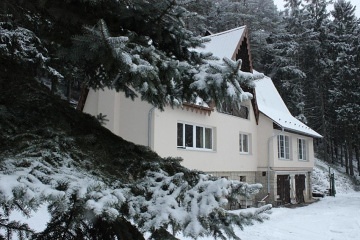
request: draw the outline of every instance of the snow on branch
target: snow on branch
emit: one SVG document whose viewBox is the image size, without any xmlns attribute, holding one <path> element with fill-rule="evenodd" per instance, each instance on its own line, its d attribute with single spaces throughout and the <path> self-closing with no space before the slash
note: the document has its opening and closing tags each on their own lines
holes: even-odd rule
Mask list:
<svg viewBox="0 0 360 240">
<path fill-rule="evenodd" d="M 258 184 L 251 185 L 237 181 L 230 181 L 224 178 L 215 178 L 209 175 L 203 174 L 199 174 L 190 182 L 183 173 L 178 173 L 172 176 L 162 171 L 159 172 L 148 172 L 145 178 L 138 182 L 132 189 L 132 193 L 139 193 L 130 198 L 129 203 L 130 215 L 135 221 L 143 232 L 151 231 L 162 228 L 166 229 L 170 227 L 174 233 L 182 231 L 184 235 L 196 238 L 200 236 L 213 236 L 215 225 L 225 221 L 223 229 L 226 224 L 230 225 L 238 222 L 231 220 L 245 217 L 238 215 L 235 217 L 224 209 L 228 202 L 227 198 L 231 195 L 235 194 L 240 195 L 255 195 L 262 186 Z M 227 231 L 233 232 L 231 225 Z M 246 187 L 249 191 L 245 194 Z"/>
<path fill-rule="evenodd" d="M 240 102 L 252 99 L 253 95 L 249 92 L 243 90 L 244 87 L 248 89 L 254 88 L 253 80 L 255 80 L 264 77 L 264 75 L 260 73 L 250 73 L 241 71 L 241 67 L 242 63 L 241 59 L 234 61 L 224 57 L 222 62 L 216 61 L 208 61 L 208 63 L 199 67 L 198 71 L 195 75 L 195 80 L 190 86 L 200 93 L 205 94 L 215 101 L 218 106 L 222 102 L 233 102 L 237 103 L 240 109 Z"/>
</svg>

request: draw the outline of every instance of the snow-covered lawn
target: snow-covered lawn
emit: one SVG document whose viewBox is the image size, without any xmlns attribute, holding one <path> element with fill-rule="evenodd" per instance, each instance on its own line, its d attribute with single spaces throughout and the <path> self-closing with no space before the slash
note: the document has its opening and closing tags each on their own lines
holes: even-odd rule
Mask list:
<svg viewBox="0 0 360 240">
<path fill-rule="evenodd" d="M 238 230 L 238 236 L 243 240 L 302 240 L 306 239 L 311 240 L 343 240 L 360 239 L 360 192 L 351 192 L 353 193 L 340 194 L 335 197 L 326 197 L 317 202 L 304 207 L 292 208 L 287 208 L 283 207 L 277 208 L 273 208 L 270 218 L 263 223 L 256 223 L 252 226 L 245 227 L 244 231 Z M 180 237 L 183 240 L 188 240 L 189 238 Z M 200 238 L 206 240 L 213 238 Z"/>
<path fill-rule="evenodd" d="M 345 240 L 360 239 L 360 192 L 354 192 L 352 182 L 342 173 L 335 169 L 331 171 L 335 172 L 337 197 L 332 197 L 328 196 L 319 200 L 319 201 L 303 207 L 288 208 L 284 207 L 273 208 L 268 220 L 266 220 L 262 223 L 255 222 L 253 226 L 245 226 L 244 231 L 237 229 L 237 235 L 243 240 L 335 240 Z M 10 217 L 11 220 L 17 220 L 28 223 L 30 227 L 37 231 L 42 231 L 50 218 L 47 212 L 46 205 L 42 205 L 37 213 L 31 213 L 32 217 L 28 219 L 18 212 L 14 211 Z M 328 186 L 328 167 L 324 162 L 317 161 L 312 180 L 314 186 L 320 190 L 325 190 Z M 192 240 L 191 238 L 187 238 L 180 235 L 175 236 L 182 240 Z M 198 238 L 198 240 L 214 240 L 213 236 L 204 238 Z M 256 210 L 255 208 L 240 210 L 238 211 L 252 211 Z M 144 235 L 149 238 L 149 233 Z"/>
<path fill-rule="evenodd" d="M 285 208 L 274 208 L 269 220 L 261 224 L 257 223 L 255 225 L 245 228 L 243 232 L 239 232 L 239 236 L 244 240 L 250 239 L 253 240 L 261 239 L 292 240 L 314 239 L 319 240 L 341 240 L 360 239 L 360 193 L 349 193 L 335 196 L 337 197 L 326 197 L 317 202 L 305 207 L 301 207 L 293 209 Z"/>
</svg>

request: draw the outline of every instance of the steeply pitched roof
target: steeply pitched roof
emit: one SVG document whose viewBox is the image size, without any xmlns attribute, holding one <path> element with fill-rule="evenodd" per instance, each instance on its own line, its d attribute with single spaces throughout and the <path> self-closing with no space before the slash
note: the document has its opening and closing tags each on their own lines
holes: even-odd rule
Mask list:
<svg viewBox="0 0 360 240">
<path fill-rule="evenodd" d="M 236 28 L 226 31 L 210 35 L 205 37 L 205 38 L 209 38 L 212 40 L 209 42 L 204 43 L 205 47 L 205 48 L 200 51 L 207 52 L 212 52 L 214 56 L 216 56 L 220 58 L 226 57 L 230 59 L 235 59 L 235 56 L 243 38 L 244 34 L 246 30 L 246 26 L 242 26 L 237 28 Z"/>
<path fill-rule="evenodd" d="M 309 136 L 318 138 L 322 137 L 322 136 L 292 116 L 270 78 L 265 76 L 264 78 L 255 81 L 255 88 L 257 103 L 260 112 L 261 112 L 268 117 L 275 123 L 286 130 Z"/>
<path fill-rule="evenodd" d="M 322 136 L 292 116 L 270 78 L 266 77 L 255 81 L 255 91 L 253 104 L 255 113 L 256 116 L 258 113 L 257 109 L 271 119 L 274 123 L 288 131 L 290 131 L 309 136 L 316 137 L 322 137 Z M 235 60 L 240 57 L 245 57 L 250 59 L 242 59 L 244 63 L 246 61 L 250 62 L 250 68 L 252 71 L 251 62 L 251 55 L 249 49 L 250 48 L 247 37 L 247 29 L 245 25 L 234 29 L 210 35 L 205 38 L 211 38 L 211 41 L 205 43 L 205 49 L 200 50 L 204 52 L 212 52 L 213 54 L 221 59 L 225 57 Z M 242 55 L 242 51 L 247 51 L 248 55 Z M 242 44 L 246 44 L 246 49 L 241 48 Z"/>
</svg>

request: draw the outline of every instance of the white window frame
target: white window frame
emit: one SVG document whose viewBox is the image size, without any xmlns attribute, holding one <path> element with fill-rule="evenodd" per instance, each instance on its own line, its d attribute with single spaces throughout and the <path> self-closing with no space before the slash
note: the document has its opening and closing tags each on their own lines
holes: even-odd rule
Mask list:
<svg viewBox="0 0 360 240">
<path fill-rule="evenodd" d="M 201 125 L 182 122 L 178 122 L 177 125 L 177 148 L 180 148 L 194 150 L 213 151 L 214 149 L 214 128 L 212 127 Z M 187 136 L 186 133 L 186 125 L 189 129 L 191 126 L 192 130 L 192 136 Z M 179 124 L 183 125 L 182 126 L 182 139 L 179 139 L 179 135 L 178 137 L 179 131 Z M 190 138 L 192 142 L 192 146 L 186 146 L 186 138 Z M 201 134 L 200 139 L 198 139 L 199 135 L 197 130 L 201 130 Z M 210 130 L 210 139 L 208 138 L 208 134 Z M 197 140 L 200 140 L 200 144 L 199 144 Z M 183 140 L 182 141 L 179 145 L 179 141 Z M 208 141 L 210 141 L 209 145 Z"/>
<path fill-rule="evenodd" d="M 240 133 L 239 136 L 239 152 L 242 154 L 250 154 L 251 140 L 251 135 L 247 133 Z M 246 140 L 247 145 L 245 148 L 244 143 L 245 135 L 247 142 Z M 243 149 L 246 149 L 247 147 L 247 151 Z"/>
<path fill-rule="evenodd" d="M 278 150 L 278 158 L 282 160 L 290 160 L 291 158 L 291 140 L 290 136 L 285 135 L 281 134 L 279 134 L 277 138 Z"/>
<path fill-rule="evenodd" d="M 308 154 L 307 140 L 303 138 L 298 138 L 297 140 L 298 156 L 298 160 L 303 161 L 308 161 L 308 159 L 307 152 Z"/>
</svg>

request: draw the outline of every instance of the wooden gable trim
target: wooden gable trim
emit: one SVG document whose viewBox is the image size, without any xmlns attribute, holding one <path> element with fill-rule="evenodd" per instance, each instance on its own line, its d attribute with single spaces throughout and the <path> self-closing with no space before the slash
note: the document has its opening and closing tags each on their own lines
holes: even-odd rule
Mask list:
<svg viewBox="0 0 360 240">
<path fill-rule="evenodd" d="M 253 72 L 252 58 L 250 48 L 250 44 L 248 30 L 247 26 L 245 26 L 245 28 L 241 37 L 236 47 L 232 57 L 233 60 L 236 60 L 241 57 L 238 56 L 241 51 L 241 48 L 245 43 L 246 47 L 246 55 L 248 56 L 249 68 L 249 72 Z M 246 88 L 243 90 L 249 92 L 253 95 L 253 98 L 251 100 L 252 105 L 256 121 L 257 126 L 259 122 L 259 116 L 260 112 L 257 103 L 256 98 L 256 94 L 254 89 L 250 89 Z"/>
<path fill-rule="evenodd" d="M 253 93 L 253 98 L 251 100 L 252 105 L 255 117 L 256 123 L 258 126 L 259 122 L 259 118 L 260 112 L 257 104 L 256 97 L 256 93 L 254 89 L 252 90 L 251 91 L 252 95 Z"/>
<path fill-rule="evenodd" d="M 213 108 L 209 107 L 200 106 L 195 104 L 187 103 L 183 103 L 183 109 L 185 109 L 185 110 L 197 113 L 204 114 L 206 115 L 207 113 L 210 117 L 211 112 L 215 111 L 214 110 Z"/>
<path fill-rule="evenodd" d="M 251 100 L 252 107 L 253 109 L 256 122 L 257 126 L 259 123 L 259 118 L 260 112 L 257 104 L 256 97 L 256 93 L 255 89 L 252 89 L 243 87 L 243 90 L 247 92 L 250 92 L 253 96 L 253 98 Z"/>
<path fill-rule="evenodd" d="M 236 60 L 239 59 L 238 55 L 244 43 L 246 44 L 246 52 L 249 58 L 248 60 L 249 62 L 249 72 L 253 73 L 252 57 L 250 49 L 250 44 L 248 30 L 247 26 L 245 26 L 245 28 L 241 37 L 236 47 L 232 56 L 232 60 Z"/>
</svg>

